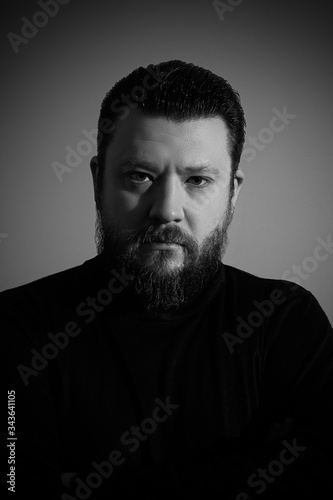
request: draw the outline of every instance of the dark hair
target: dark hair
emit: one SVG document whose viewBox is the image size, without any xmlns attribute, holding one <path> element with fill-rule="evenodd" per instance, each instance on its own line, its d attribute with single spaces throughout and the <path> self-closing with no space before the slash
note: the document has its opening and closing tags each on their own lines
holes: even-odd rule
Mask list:
<svg viewBox="0 0 333 500">
<path fill-rule="evenodd" d="M 129 109 L 136 107 L 151 116 L 162 116 L 177 122 L 202 118 L 219 117 L 224 121 L 228 130 L 228 146 L 232 163 L 231 180 L 238 167 L 245 139 L 245 121 L 239 95 L 225 79 L 201 67 L 178 60 L 171 60 L 160 64 L 137 68 L 127 76 L 118 81 L 106 95 L 102 102 L 98 124 L 98 144 L 97 148 L 98 160 L 100 166 L 97 184 L 100 194 L 101 192 L 105 161 L 106 148 L 111 141 L 118 120 L 125 119 L 129 113 Z M 119 105 L 122 101 L 128 105 Z"/>
</svg>

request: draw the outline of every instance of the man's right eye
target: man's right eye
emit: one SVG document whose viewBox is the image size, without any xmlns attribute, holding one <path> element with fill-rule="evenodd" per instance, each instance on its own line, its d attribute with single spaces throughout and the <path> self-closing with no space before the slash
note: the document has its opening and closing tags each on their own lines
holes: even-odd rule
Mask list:
<svg viewBox="0 0 333 500">
<path fill-rule="evenodd" d="M 151 180 L 150 176 L 147 174 L 143 172 L 130 172 L 127 174 L 131 181 L 132 181 L 139 184 L 146 182 L 147 180 Z"/>
</svg>

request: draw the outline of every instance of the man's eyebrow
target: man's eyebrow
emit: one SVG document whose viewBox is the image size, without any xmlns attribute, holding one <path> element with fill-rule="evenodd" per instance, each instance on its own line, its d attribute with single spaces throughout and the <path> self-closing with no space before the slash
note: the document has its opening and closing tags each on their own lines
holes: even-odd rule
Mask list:
<svg viewBox="0 0 333 500">
<path fill-rule="evenodd" d="M 202 164 L 204 165 L 197 165 L 184 167 L 181 171 L 190 175 L 196 175 L 203 174 L 208 173 L 206 174 L 222 175 L 222 171 L 218 168 L 211 165 Z"/>
<path fill-rule="evenodd" d="M 187 166 L 183 168 L 179 168 L 179 172 L 191 175 L 197 175 L 206 173 L 207 174 L 222 175 L 222 169 L 221 169 L 210 164 L 201 164 L 199 165 Z M 125 158 L 120 161 L 119 164 L 120 167 L 129 166 L 136 168 L 141 168 L 153 171 L 160 170 L 157 164 L 153 162 L 146 160 L 138 160 L 140 159 L 129 157 L 131 158 Z"/>
<path fill-rule="evenodd" d="M 158 169 L 157 165 L 153 162 L 145 160 L 140 160 L 136 158 L 128 157 L 127 158 L 123 158 L 119 163 L 119 167 L 129 166 L 137 168 L 144 168 L 156 171 Z"/>
</svg>

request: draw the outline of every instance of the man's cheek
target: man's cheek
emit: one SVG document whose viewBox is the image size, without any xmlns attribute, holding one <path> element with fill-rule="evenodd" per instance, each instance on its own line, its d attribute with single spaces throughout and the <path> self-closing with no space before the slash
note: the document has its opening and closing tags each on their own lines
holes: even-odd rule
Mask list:
<svg viewBox="0 0 333 500">
<path fill-rule="evenodd" d="M 147 220 L 149 219 L 149 209 L 142 203 L 140 203 L 129 194 L 125 194 L 122 196 L 117 196 L 112 201 L 111 199 L 107 209 L 111 220 L 118 228 L 137 231 L 147 224 Z"/>
</svg>

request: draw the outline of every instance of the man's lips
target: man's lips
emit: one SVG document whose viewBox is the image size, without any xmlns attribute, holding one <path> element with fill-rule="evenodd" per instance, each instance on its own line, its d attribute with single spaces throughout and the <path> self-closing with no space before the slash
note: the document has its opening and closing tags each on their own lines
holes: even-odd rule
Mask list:
<svg viewBox="0 0 333 500">
<path fill-rule="evenodd" d="M 154 242 L 152 243 L 148 243 L 142 244 L 142 249 L 145 250 L 175 250 L 179 249 L 182 245 L 178 243 L 172 242 Z"/>
</svg>

